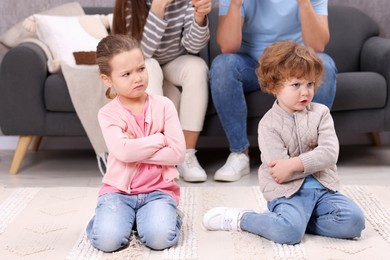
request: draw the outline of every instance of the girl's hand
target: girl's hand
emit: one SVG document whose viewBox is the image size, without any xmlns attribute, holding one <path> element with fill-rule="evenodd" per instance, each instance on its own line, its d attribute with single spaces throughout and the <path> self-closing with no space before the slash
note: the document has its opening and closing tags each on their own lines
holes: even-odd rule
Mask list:
<svg viewBox="0 0 390 260">
<path fill-rule="evenodd" d="M 195 16 L 195 20 L 199 26 L 204 26 L 206 25 L 206 18 L 205 20 L 206 15 L 210 13 L 211 12 L 212 4 L 211 0 L 194 0 L 192 1 L 195 12 L 194 14 Z"/>
<path fill-rule="evenodd" d="M 135 136 L 133 134 L 126 132 L 123 133 L 127 136 L 128 139 L 135 139 Z"/>
</svg>

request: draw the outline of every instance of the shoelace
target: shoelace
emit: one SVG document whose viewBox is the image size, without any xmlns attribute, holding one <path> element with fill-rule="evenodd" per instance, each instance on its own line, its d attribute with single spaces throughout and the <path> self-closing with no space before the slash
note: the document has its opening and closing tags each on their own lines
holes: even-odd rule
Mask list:
<svg viewBox="0 0 390 260">
<path fill-rule="evenodd" d="M 223 229 L 226 230 L 232 230 L 232 224 L 233 220 L 230 218 L 225 218 L 223 222 Z"/>
</svg>

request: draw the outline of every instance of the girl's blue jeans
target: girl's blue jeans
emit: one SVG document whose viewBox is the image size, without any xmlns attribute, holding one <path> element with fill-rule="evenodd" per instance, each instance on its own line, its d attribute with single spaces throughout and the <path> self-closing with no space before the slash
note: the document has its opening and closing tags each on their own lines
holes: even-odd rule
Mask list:
<svg viewBox="0 0 390 260">
<path fill-rule="evenodd" d="M 159 191 L 155 191 L 147 194 L 129 195 L 117 193 L 108 193 L 99 197 L 95 211 L 95 215 L 90 221 L 86 229 L 88 238 L 92 245 L 98 249 L 105 252 L 112 252 L 125 247 L 129 244 L 130 235 L 135 224 L 140 239 L 144 244 L 152 249 L 161 250 L 176 245 L 178 241 L 182 222 L 180 217 L 177 213 L 176 201 L 168 194 Z"/>
<path fill-rule="evenodd" d="M 245 93 L 256 91 L 260 91 L 259 83 L 255 71 L 258 66 L 258 62 L 246 54 L 234 53 L 236 54 L 219 54 L 213 61 L 210 70 L 210 87 L 213 103 L 225 132 L 228 139 L 231 152 L 241 152 L 250 146 L 247 135 L 247 107 L 245 97 Z M 336 88 L 336 76 L 337 70 L 334 62 L 331 57 L 324 53 L 317 53 L 322 60 L 325 70 L 325 74 L 323 81 L 314 97 L 313 101 L 323 104 L 331 108 L 335 96 Z"/>
<path fill-rule="evenodd" d="M 319 235 L 337 238 L 353 238 L 360 237 L 362 231 L 365 227 L 365 222 L 363 213 L 359 207 L 350 199 L 338 192 L 334 193 L 324 189 L 302 189 L 290 198 L 280 198 L 272 200 L 268 204 L 269 212 L 260 213 L 250 212 L 243 214 L 240 224 L 241 229 L 261 236 L 277 243 L 286 244 L 295 244 L 300 242 L 305 233 L 309 233 Z"/>
</svg>

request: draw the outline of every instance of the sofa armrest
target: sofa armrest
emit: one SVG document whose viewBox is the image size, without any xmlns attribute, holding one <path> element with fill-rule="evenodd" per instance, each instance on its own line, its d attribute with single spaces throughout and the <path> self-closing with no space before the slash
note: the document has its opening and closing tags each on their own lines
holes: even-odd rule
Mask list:
<svg viewBox="0 0 390 260">
<path fill-rule="evenodd" d="M 372 37 L 364 44 L 361 55 L 361 71 L 367 71 L 374 72 L 378 73 L 384 77 L 387 83 L 387 99 L 385 110 L 385 119 L 384 117 L 385 125 L 385 129 L 390 131 L 390 39 L 379 37 Z"/>
<path fill-rule="evenodd" d="M 390 39 L 383 38 L 379 37 L 372 37 L 366 41 L 362 48 L 361 57 L 360 61 L 361 71 L 366 71 L 375 72 L 380 74 L 385 77 L 387 82 L 390 83 Z"/>
<path fill-rule="evenodd" d="M 7 52 L 2 61 L 0 69 L 0 126 L 4 135 L 40 135 L 44 133 L 45 116 L 46 110 L 44 104 L 43 88 L 48 74 L 47 65 L 47 59 L 43 50 L 37 45 L 33 43 L 22 43 Z"/>
</svg>

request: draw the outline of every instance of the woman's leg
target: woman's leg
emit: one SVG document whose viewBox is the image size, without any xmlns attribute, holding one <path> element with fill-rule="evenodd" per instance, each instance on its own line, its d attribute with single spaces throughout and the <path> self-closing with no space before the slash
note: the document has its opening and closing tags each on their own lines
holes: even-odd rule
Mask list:
<svg viewBox="0 0 390 260">
<path fill-rule="evenodd" d="M 208 69 L 207 65 L 202 58 L 192 55 L 183 55 L 162 66 L 164 79 L 176 86 L 182 87 L 181 88 L 180 109 L 179 116 L 183 130 L 195 132 L 199 132 L 202 130 L 208 103 Z"/>
<path fill-rule="evenodd" d="M 93 246 L 102 251 L 107 252 L 112 252 L 127 246 L 129 242 L 129 239 L 135 218 L 135 213 L 134 208 L 136 199 L 135 199 L 130 196 L 117 193 L 108 193 L 98 198 L 97 206 L 95 210 L 95 215 L 90 221 L 87 227 L 87 236 Z"/>
<path fill-rule="evenodd" d="M 338 192 L 333 193 L 324 190 L 324 193 L 318 201 L 316 207 L 314 208 L 312 216 L 308 224 L 307 231 L 309 233 L 338 238 L 353 238 L 360 237 L 362 231 L 365 227 L 365 223 L 364 214 L 355 202 Z"/>
<path fill-rule="evenodd" d="M 204 60 L 197 56 L 191 55 L 182 55 L 163 66 L 164 82 L 164 94 L 168 96 L 175 104 L 178 109 L 179 116 L 185 138 L 187 151 L 184 163 L 178 166 L 178 170 L 185 181 L 192 182 L 202 182 L 207 180 L 207 176 L 204 170 L 200 165 L 195 155 L 197 142 L 202 129 L 209 99 L 208 92 L 208 68 Z M 176 96 L 180 88 L 181 90 L 180 97 Z"/>
<path fill-rule="evenodd" d="M 163 75 L 161 67 L 157 61 L 157 60 L 151 58 L 147 58 L 146 60 L 145 58 L 145 65 L 148 72 L 148 80 L 149 80 L 147 89 L 146 90 L 147 93 L 153 95 L 158 95 L 162 96 L 163 94 Z"/>
<path fill-rule="evenodd" d="M 141 241 L 147 246 L 156 250 L 162 250 L 176 245 L 179 239 L 181 224 L 181 219 L 177 212 L 176 202 L 172 197 L 165 193 L 159 191 L 155 191 L 146 195 L 142 204 L 138 210 L 136 215 L 137 229 Z"/>
<path fill-rule="evenodd" d="M 173 102 L 178 113 L 179 113 L 180 109 L 181 91 L 181 87 L 178 87 L 176 86 L 172 83 L 165 79 L 163 81 L 163 95 L 167 97 Z"/>
</svg>

